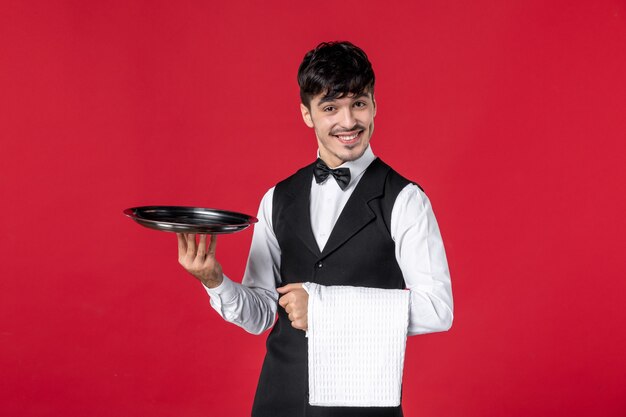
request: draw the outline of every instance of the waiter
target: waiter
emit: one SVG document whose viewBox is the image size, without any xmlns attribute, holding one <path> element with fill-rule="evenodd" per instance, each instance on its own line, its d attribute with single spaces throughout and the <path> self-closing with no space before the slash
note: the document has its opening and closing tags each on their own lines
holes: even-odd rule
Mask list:
<svg viewBox="0 0 626 417">
<path fill-rule="evenodd" d="M 377 107 L 374 96 L 375 78 L 371 64 L 363 51 L 349 42 L 321 43 L 306 54 L 298 70 L 302 116 L 306 125 L 313 129 L 318 143 L 318 159 L 270 189 L 261 202 L 245 273 L 241 285 L 225 276 L 215 256 L 215 237 L 178 234 L 179 263 L 201 282 L 210 296 L 211 305 L 223 318 L 257 335 L 273 327 L 267 341 L 267 352 L 260 377 L 252 412 L 254 417 L 347 416 L 402 416 L 401 405 L 361 403 L 345 405 L 311 404 L 309 392 L 311 386 L 306 332 L 309 326 L 309 300 L 311 288 L 325 292 L 324 301 L 340 289 L 345 301 L 340 303 L 337 321 L 348 332 L 351 324 L 362 329 L 361 316 L 354 313 L 350 300 L 359 298 L 366 290 L 372 307 L 383 305 L 389 294 L 406 295 L 408 318 L 404 335 L 415 335 L 448 330 L 452 324 L 453 308 L 449 271 L 440 232 L 428 198 L 419 186 L 404 178 L 375 156 L 370 145 Z M 416 132 L 406 131 L 412 141 Z"/>
</svg>

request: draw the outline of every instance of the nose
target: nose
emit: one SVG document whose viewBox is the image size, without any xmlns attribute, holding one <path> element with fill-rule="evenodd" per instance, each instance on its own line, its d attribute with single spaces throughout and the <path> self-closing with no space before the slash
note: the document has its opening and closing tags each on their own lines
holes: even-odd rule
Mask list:
<svg viewBox="0 0 626 417">
<path fill-rule="evenodd" d="M 356 123 L 356 120 L 353 114 L 353 110 L 352 110 L 351 106 L 349 107 L 345 107 L 343 108 L 341 113 L 340 124 L 343 128 L 348 129 L 350 129 L 354 127 Z"/>
</svg>

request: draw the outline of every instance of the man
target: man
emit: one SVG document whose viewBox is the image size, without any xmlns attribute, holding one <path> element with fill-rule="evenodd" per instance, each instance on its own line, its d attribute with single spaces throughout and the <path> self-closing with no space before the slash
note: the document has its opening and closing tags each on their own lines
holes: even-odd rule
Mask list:
<svg viewBox="0 0 626 417">
<path fill-rule="evenodd" d="M 267 340 L 267 351 L 252 411 L 253 416 L 402 416 L 401 406 L 327 406 L 311 405 L 309 399 L 309 367 L 306 332 L 309 324 L 309 294 L 312 284 L 331 291 L 342 288 L 343 294 L 356 297 L 363 288 L 372 289 L 375 300 L 371 305 L 378 306 L 391 291 L 407 294 L 408 327 L 404 334 L 414 335 L 448 330 L 453 318 L 450 279 L 443 245 L 437 224 L 428 199 L 420 188 L 399 175 L 374 155 L 369 143 L 373 133 L 376 104 L 374 96 L 375 76 L 368 58 L 362 50 L 348 42 L 323 43 L 306 54 L 298 72 L 302 116 L 306 125 L 314 130 L 318 145 L 318 161 L 300 170 L 268 191 L 261 202 L 243 283 L 239 285 L 225 277 L 215 257 L 216 237 L 200 236 L 198 244 L 194 235 L 178 235 L 179 260 L 185 269 L 202 282 L 210 296 L 212 306 L 223 318 L 257 335 L 274 326 Z M 341 321 L 359 323 L 348 298 L 341 312 Z"/>
</svg>

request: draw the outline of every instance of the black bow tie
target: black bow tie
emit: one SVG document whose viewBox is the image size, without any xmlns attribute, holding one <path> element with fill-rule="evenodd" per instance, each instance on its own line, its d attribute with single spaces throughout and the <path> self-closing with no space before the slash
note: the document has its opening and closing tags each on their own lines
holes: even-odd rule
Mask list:
<svg viewBox="0 0 626 417">
<path fill-rule="evenodd" d="M 316 162 L 314 169 L 314 175 L 317 183 L 319 184 L 323 182 L 327 179 L 329 175 L 333 176 L 337 182 L 340 188 L 343 190 L 347 187 L 350 181 L 350 172 L 349 168 L 342 168 L 332 169 L 327 166 L 325 162 L 320 159 L 319 158 Z"/>
</svg>

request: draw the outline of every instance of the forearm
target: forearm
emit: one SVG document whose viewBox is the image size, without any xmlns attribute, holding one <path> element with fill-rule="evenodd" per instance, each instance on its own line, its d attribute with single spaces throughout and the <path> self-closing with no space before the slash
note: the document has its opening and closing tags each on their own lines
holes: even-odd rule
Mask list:
<svg viewBox="0 0 626 417">
<path fill-rule="evenodd" d="M 453 310 L 450 296 L 439 296 L 430 291 L 414 289 L 410 289 L 410 298 L 409 319 L 408 336 L 445 331 L 449 330 L 452 325 L 453 319 Z"/>
<path fill-rule="evenodd" d="M 272 291 L 261 287 L 250 287 L 232 281 L 225 276 L 221 286 L 210 289 L 205 287 L 205 289 L 210 296 L 210 300 L 211 305 L 225 320 L 241 327 L 250 333 L 255 334 L 259 334 L 272 327 L 276 315 L 277 295 L 276 291 Z"/>
<path fill-rule="evenodd" d="M 429 289 L 409 289 L 408 332 L 409 336 L 436 332 L 447 331 L 452 326 L 453 316 L 451 298 L 443 294 L 439 296 Z M 356 298 L 366 290 L 374 301 L 374 305 L 378 305 L 389 297 L 389 294 L 396 293 L 400 290 L 343 286 L 334 286 L 324 287 L 318 284 L 305 283 L 304 287 L 308 292 L 310 288 L 323 287 L 324 294 L 329 303 L 336 304 L 333 297 L 340 296 L 347 300 Z M 354 313 L 351 303 L 347 301 L 333 308 L 344 309 L 339 316 L 348 317 L 354 322 L 360 319 L 359 315 Z M 443 292 L 450 294 L 447 290 Z"/>
<path fill-rule="evenodd" d="M 241 284 L 232 281 L 225 276 L 221 284 L 213 289 L 205 288 L 211 299 L 211 305 L 224 319 L 241 327 L 252 334 L 259 334 L 272 327 L 275 320 L 278 296 L 276 289 L 280 265 L 280 250 L 272 229 L 271 221 L 273 188 L 262 199 L 258 215 L 258 223 L 255 227 L 245 273 Z"/>
</svg>

